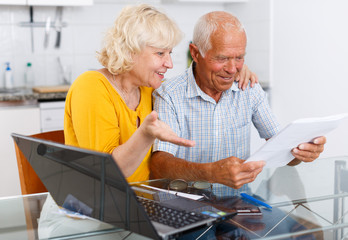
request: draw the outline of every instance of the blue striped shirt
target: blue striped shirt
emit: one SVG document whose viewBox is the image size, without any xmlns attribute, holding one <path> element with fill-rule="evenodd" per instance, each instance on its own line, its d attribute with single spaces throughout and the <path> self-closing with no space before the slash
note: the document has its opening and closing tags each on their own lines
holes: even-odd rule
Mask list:
<svg viewBox="0 0 348 240">
<path fill-rule="evenodd" d="M 170 153 L 179 158 L 194 162 L 203 163 L 213 162 L 233 156 L 243 159 L 247 159 L 250 154 L 250 138 L 251 124 L 253 123 L 258 131 L 261 138 L 269 138 L 277 133 L 279 125 L 271 111 L 268 103 L 266 94 L 258 83 L 252 88 L 248 87 L 245 91 L 239 91 L 237 83 L 234 83 L 230 89 L 223 92 L 219 101 L 217 102 L 199 88 L 195 81 L 191 66 L 183 74 L 164 82 L 153 94 L 155 99 L 154 110 L 158 112 L 159 118 L 171 127 L 180 137 L 196 141 L 196 146 L 191 148 L 179 146 L 166 142 L 156 140 L 152 151 L 164 151 Z M 216 195 L 221 196 L 230 195 L 228 196 L 237 195 L 241 192 L 247 191 L 247 185 L 238 190 L 219 184 L 213 184 L 213 190 Z"/>
</svg>

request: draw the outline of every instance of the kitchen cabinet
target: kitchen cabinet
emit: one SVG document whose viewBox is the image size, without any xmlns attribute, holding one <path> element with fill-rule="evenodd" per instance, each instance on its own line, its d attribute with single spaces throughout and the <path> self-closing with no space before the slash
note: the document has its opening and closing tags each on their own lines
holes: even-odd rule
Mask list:
<svg viewBox="0 0 348 240">
<path fill-rule="evenodd" d="M 0 0 L 0 5 L 21 5 L 40 6 L 82 6 L 93 5 L 93 0 Z"/>
<path fill-rule="evenodd" d="M 27 0 L 0 0 L 0 5 L 26 5 Z"/>
<path fill-rule="evenodd" d="M 5 107 L 0 107 L 0 147 L 1 151 L 0 164 L 0 197 L 17 195 L 21 194 L 17 163 L 13 141 L 11 135 L 13 132 L 25 135 L 31 135 L 45 131 L 49 131 L 63 129 L 64 117 L 64 111 L 65 101 L 53 101 L 51 102 L 44 102 L 27 106 Z"/>
<path fill-rule="evenodd" d="M 0 147 L 1 151 L 0 162 L 0 197 L 17 195 L 21 194 L 19 178 L 16 158 L 14 146 L 14 143 L 10 134 L 14 132 L 19 134 L 28 135 L 34 134 L 40 132 L 40 109 L 36 104 L 31 106 L 2 107 L 0 109 Z"/>
<path fill-rule="evenodd" d="M 216 3 L 214 2 L 223 3 L 236 3 L 247 2 L 250 0 L 157 0 L 153 0 L 153 3 L 165 3 L 163 4 L 170 3 Z M 135 4 L 139 2 L 136 0 L 93 0 L 97 3 L 116 3 L 114 2 L 121 3 L 125 3 L 129 4 L 130 3 Z"/>
<path fill-rule="evenodd" d="M 78 6 L 93 5 L 93 0 L 27 0 L 27 5 L 34 6 Z"/>
<path fill-rule="evenodd" d="M 229 3 L 233 3 L 248 2 L 248 0 L 175 0 L 178 2 L 187 3 L 185 2 L 189 3 L 193 3 L 193 2 L 197 3 L 208 2 L 212 3 L 214 2 Z"/>
<path fill-rule="evenodd" d="M 43 132 L 57 130 L 63 130 L 64 126 L 64 113 L 65 101 L 54 101 L 50 102 L 43 102 L 39 103 L 40 109 L 40 115 L 41 131 Z"/>
</svg>

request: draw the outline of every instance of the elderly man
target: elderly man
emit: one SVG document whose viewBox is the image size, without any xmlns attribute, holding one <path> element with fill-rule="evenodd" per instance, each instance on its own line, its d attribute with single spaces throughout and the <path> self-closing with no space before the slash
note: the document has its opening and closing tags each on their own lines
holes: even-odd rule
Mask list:
<svg viewBox="0 0 348 240">
<path fill-rule="evenodd" d="M 249 87 L 244 91 L 239 90 L 234 80 L 236 75 L 243 68 L 247 38 L 243 27 L 237 18 L 226 12 L 217 11 L 209 13 L 201 17 L 196 24 L 190 51 L 194 62 L 184 73 L 166 82 L 154 92 L 155 102 L 154 108 L 159 114 L 159 118 L 170 126 L 180 137 L 196 141 L 196 147 L 192 148 L 181 147 L 170 143 L 156 141 L 153 148 L 153 155 L 151 161 L 151 170 L 153 178 L 183 179 L 189 181 L 203 180 L 213 183 L 213 192 L 219 196 L 228 195 L 235 195 L 242 191 L 246 191 L 247 183 L 251 183 L 262 170 L 265 163 L 261 161 L 243 163 L 250 156 L 250 129 L 252 122 L 262 138 L 269 139 L 278 132 L 278 124 L 268 104 L 266 94 L 259 85 Z M 301 162 L 310 162 L 316 159 L 324 149 L 325 137 L 316 138 L 314 143 L 303 143 L 291 151 L 295 159 L 288 165 L 295 165 Z"/>
</svg>

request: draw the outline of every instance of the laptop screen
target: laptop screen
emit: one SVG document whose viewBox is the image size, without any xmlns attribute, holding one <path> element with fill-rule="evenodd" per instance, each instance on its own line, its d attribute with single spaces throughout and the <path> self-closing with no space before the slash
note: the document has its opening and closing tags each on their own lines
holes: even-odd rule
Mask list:
<svg viewBox="0 0 348 240">
<path fill-rule="evenodd" d="M 159 238 L 143 208 L 139 204 L 134 193 L 129 186 L 124 176 L 111 156 L 108 154 L 77 148 L 40 139 L 24 136 L 17 134 L 11 134 L 16 143 L 58 205 L 70 210 L 104 221 L 120 228 L 146 236 L 155 239 Z"/>
</svg>

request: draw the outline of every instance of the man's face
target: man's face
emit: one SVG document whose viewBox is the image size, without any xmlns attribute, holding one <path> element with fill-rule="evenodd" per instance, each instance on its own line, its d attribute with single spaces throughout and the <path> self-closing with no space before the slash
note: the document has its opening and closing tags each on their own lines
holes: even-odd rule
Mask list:
<svg viewBox="0 0 348 240">
<path fill-rule="evenodd" d="M 232 85 L 238 72 L 243 68 L 246 44 L 246 37 L 244 32 L 234 30 L 230 31 L 219 30 L 213 34 L 212 33 L 211 42 L 212 48 L 206 52 L 204 57 L 199 53 L 197 48 L 195 45 L 191 46 L 191 52 L 195 55 L 193 57 L 196 63 L 195 76 L 198 86 L 206 93 L 218 101 L 223 91 L 228 90 Z"/>
</svg>

